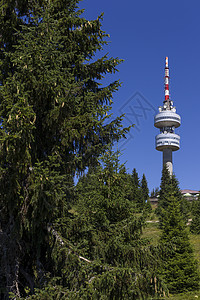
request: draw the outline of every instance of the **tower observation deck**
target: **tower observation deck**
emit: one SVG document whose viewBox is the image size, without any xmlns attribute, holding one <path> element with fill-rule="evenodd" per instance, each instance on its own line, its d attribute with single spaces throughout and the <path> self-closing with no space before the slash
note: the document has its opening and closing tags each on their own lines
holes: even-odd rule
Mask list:
<svg viewBox="0 0 200 300">
<path fill-rule="evenodd" d="M 160 129 L 160 133 L 156 136 L 156 140 L 155 142 L 156 146 L 156 150 L 163 152 L 163 166 L 166 164 L 170 174 L 171 176 L 173 172 L 172 151 L 176 151 L 180 149 L 180 136 L 175 133 L 175 128 L 178 128 L 181 124 L 181 120 L 180 116 L 176 113 L 176 109 L 173 105 L 173 103 L 170 99 L 169 88 L 169 74 L 168 57 L 166 57 L 165 72 L 165 99 L 162 106 L 159 107 L 159 112 L 154 118 L 154 126 Z"/>
</svg>

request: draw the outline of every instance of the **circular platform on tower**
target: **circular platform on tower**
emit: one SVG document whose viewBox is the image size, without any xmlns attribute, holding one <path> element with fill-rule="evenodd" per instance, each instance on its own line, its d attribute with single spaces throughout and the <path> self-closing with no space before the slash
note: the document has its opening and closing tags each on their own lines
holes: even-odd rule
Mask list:
<svg viewBox="0 0 200 300">
<path fill-rule="evenodd" d="M 180 136 L 178 134 L 172 133 L 161 133 L 156 136 L 155 144 L 156 142 L 156 150 L 161 151 L 168 148 L 168 149 L 172 149 L 172 151 L 176 151 L 179 150 L 180 146 Z"/>
<path fill-rule="evenodd" d="M 181 124 L 181 120 L 180 116 L 176 113 L 169 110 L 170 111 L 165 110 L 158 113 L 154 118 L 154 126 L 158 128 L 166 127 L 170 127 L 174 126 L 176 128 L 180 126 Z"/>
</svg>

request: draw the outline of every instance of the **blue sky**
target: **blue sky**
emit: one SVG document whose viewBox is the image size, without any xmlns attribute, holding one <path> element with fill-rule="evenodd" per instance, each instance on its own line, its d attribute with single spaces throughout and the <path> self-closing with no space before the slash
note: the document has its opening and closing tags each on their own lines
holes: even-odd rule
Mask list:
<svg viewBox="0 0 200 300">
<path fill-rule="evenodd" d="M 110 34 L 109 44 L 105 48 L 105 52 L 109 52 L 109 56 L 121 58 L 125 60 L 119 67 L 119 73 L 107 76 L 107 80 L 112 81 L 118 79 L 122 82 L 122 87 L 114 95 L 113 116 L 119 115 L 121 111 L 128 113 L 124 121 L 125 126 L 131 123 L 136 123 L 135 128 L 131 129 L 127 142 L 123 145 L 119 144 L 120 149 L 124 149 L 121 162 L 125 162 L 130 173 L 135 167 L 141 177 L 144 172 L 147 178 L 150 190 L 160 185 L 162 162 L 162 153 L 155 150 L 155 135 L 159 133 L 153 124 L 154 113 L 164 101 L 164 73 L 165 57 L 169 56 L 170 78 L 170 95 L 182 119 L 182 126 L 176 131 L 181 137 L 181 149 L 173 153 L 174 169 L 175 174 L 180 183 L 180 189 L 200 189 L 200 88 L 200 20 L 199 16 L 200 4 L 199 0 L 179 1 L 142 0 L 138 1 L 132 0 L 103 0 L 99 1 L 89 0 L 83 0 L 80 4 L 80 8 L 85 8 L 84 16 L 88 19 L 96 19 L 99 14 L 104 12 L 103 29 Z"/>
</svg>

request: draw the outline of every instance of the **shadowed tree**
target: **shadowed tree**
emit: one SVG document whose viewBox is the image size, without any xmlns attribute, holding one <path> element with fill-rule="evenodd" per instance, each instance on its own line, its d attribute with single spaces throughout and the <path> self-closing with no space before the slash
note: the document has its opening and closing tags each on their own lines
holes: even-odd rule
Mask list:
<svg viewBox="0 0 200 300">
<path fill-rule="evenodd" d="M 88 286 L 85 292 L 89 299 L 103 298 L 108 299 L 147 299 L 151 295 L 155 295 L 158 291 L 162 294 L 163 287 L 157 272 L 158 266 L 160 262 L 159 257 L 159 253 L 156 248 L 150 247 L 146 241 L 141 238 L 142 228 L 145 222 L 145 217 L 143 213 L 139 216 L 135 207 L 135 203 L 127 198 L 127 175 L 124 165 L 119 165 L 118 155 L 110 150 L 102 157 L 101 163 L 97 168 L 89 169 L 89 172 L 80 179 L 76 187 L 77 199 L 73 209 L 73 217 L 67 231 L 72 240 L 87 258 L 93 261 L 96 260 L 96 268 L 91 287 L 91 291 Z M 97 263 L 102 267 L 97 268 Z"/>
<path fill-rule="evenodd" d="M 79 1 L 75 0 L 43 1 L 0 1 L 0 113 L 1 122 L 0 135 L 0 215 L 1 221 L 0 252 L 1 256 L 0 267 L 1 299 L 7 299 L 9 291 L 20 297 L 24 295 L 26 286 L 31 294 L 36 286 L 40 287 L 49 280 L 62 273 L 59 268 L 62 264 L 62 260 L 67 260 L 68 278 L 69 282 L 74 271 L 72 266 L 80 259 L 72 245 L 67 244 L 65 252 L 63 244 L 64 237 L 60 237 L 60 233 L 70 218 L 70 208 L 73 201 L 73 178 L 76 173 L 83 172 L 88 166 L 97 164 L 99 156 L 107 150 L 107 145 L 116 141 L 128 131 L 121 126 L 122 116 L 105 125 L 112 102 L 112 95 L 118 88 L 120 84 L 117 80 L 104 87 L 99 83 L 106 73 L 115 73 L 121 60 L 104 56 L 95 60 L 94 56 L 97 51 L 102 49 L 106 42 L 107 34 L 101 30 L 102 15 L 95 20 L 89 21 L 82 17 L 77 5 Z M 72 288 L 63 280 L 62 285 L 69 289 Z"/>
</svg>

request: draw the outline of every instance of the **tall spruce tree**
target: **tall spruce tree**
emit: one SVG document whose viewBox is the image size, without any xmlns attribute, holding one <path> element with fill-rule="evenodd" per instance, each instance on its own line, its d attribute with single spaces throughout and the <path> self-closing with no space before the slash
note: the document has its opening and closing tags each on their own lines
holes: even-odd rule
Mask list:
<svg viewBox="0 0 200 300">
<path fill-rule="evenodd" d="M 173 193 L 168 199 L 168 205 L 163 214 L 162 223 L 162 232 L 160 241 L 163 249 L 162 254 L 163 265 L 162 268 L 161 273 L 171 293 L 178 293 L 198 289 L 199 285 L 200 279 L 197 266 L 197 262 L 194 258 L 194 253 L 189 241 L 188 231 L 186 227 L 185 221 L 182 213 L 180 203 Z"/>
<path fill-rule="evenodd" d="M 64 237 L 60 236 L 70 217 L 69 208 L 73 198 L 73 177 L 75 173 L 84 171 L 87 166 L 97 164 L 99 155 L 105 152 L 107 145 L 119 139 L 128 130 L 121 128 L 121 116 L 105 125 L 106 116 L 111 106 L 112 93 L 118 89 L 120 83 L 116 81 L 105 87 L 101 86 L 99 82 L 107 72 L 114 73 L 121 60 L 104 56 L 95 61 L 94 56 L 97 50 L 101 50 L 106 43 L 105 39 L 108 35 L 101 30 L 101 16 L 95 20 L 89 21 L 81 17 L 82 11 L 77 10 L 78 0 L 0 1 L 0 37 L 1 41 L 0 58 L 0 108 L 1 124 L 0 133 L 1 137 L 0 146 L 0 213 L 2 233 L 0 237 L 0 286 L 0 299 L 7 299 L 9 291 L 20 297 L 25 295 L 25 287 L 33 294 L 35 286 L 41 287 L 50 277 L 61 276 L 63 286 L 72 291 L 73 280 L 68 284 L 75 269 L 72 267 L 81 259 L 71 244 L 64 244 Z M 66 268 L 62 271 L 63 260 Z M 65 271 L 66 280 L 62 275 Z"/>
</svg>

